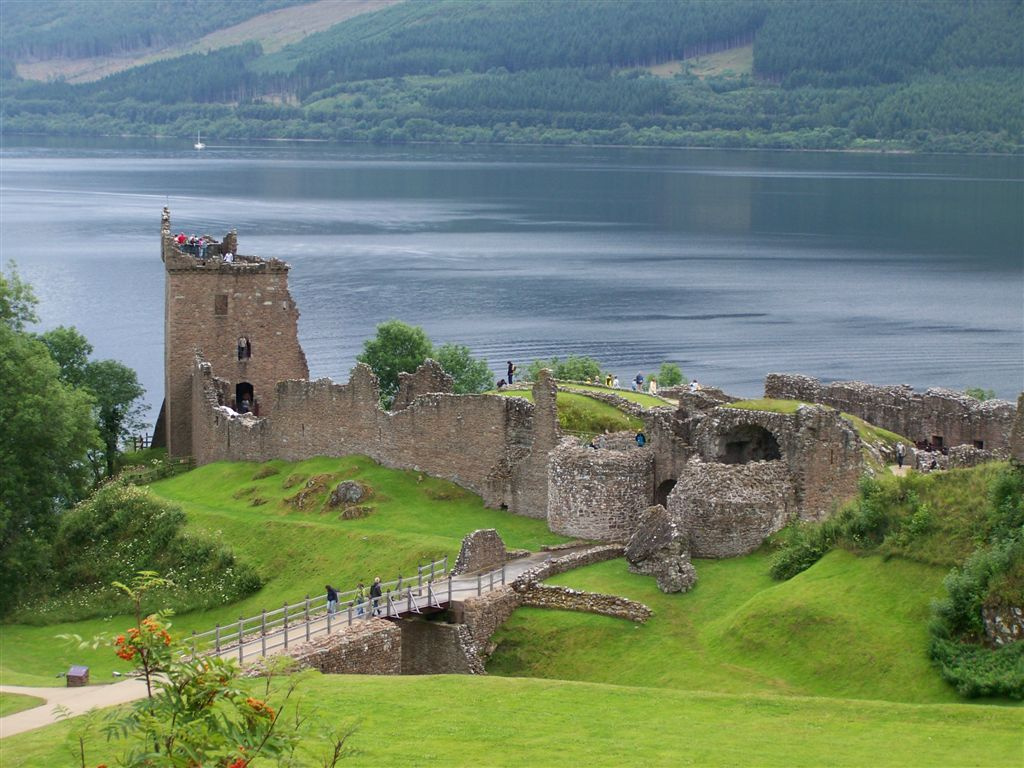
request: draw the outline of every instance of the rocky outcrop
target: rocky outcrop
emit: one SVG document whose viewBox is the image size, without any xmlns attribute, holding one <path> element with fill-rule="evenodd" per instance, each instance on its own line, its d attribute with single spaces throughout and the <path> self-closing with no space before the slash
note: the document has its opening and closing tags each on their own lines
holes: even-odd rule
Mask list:
<svg viewBox="0 0 1024 768">
<path fill-rule="evenodd" d="M 631 572 L 656 576 L 658 588 L 667 593 L 689 591 L 696 583 L 697 577 L 696 570 L 691 562 L 686 534 L 661 505 L 654 505 L 646 511 L 625 550 L 625 554 Z"/>
</svg>

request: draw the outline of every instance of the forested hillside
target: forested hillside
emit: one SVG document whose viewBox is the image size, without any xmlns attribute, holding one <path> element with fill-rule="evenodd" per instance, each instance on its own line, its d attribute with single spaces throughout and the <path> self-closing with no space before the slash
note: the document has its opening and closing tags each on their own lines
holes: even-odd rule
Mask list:
<svg viewBox="0 0 1024 768">
<path fill-rule="evenodd" d="M 359 16 L 269 55 L 254 43 L 150 64 L 83 85 L 15 80 L 13 61 L 5 60 L 2 111 L 5 130 L 79 134 L 154 134 L 188 136 L 198 130 L 217 139 L 272 137 L 391 142 L 416 141 L 586 143 L 804 148 L 902 148 L 927 150 L 1020 152 L 1024 146 L 1024 5 L 1021 1 L 875 0 L 727 0 L 711 3 L 694 0 L 569 0 L 511 3 L 500 0 L 414 0 Z M 60 24 L 61 45 L 77 50 L 127 39 L 147 39 L 143 19 L 109 20 L 103 36 L 82 21 L 76 31 Z M 5 56 L 16 57 L 31 49 L 32 29 L 48 33 L 50 0 L 3 29 Z M 707 75 L 690 65 L 714 52 L 753 45 L 753 68 Z M 244 6 L 191 1 L 190 6 L 196 31 L 229 23 L 223 14 Z M 656 76 L 652 68 L 681 60 L 676 75 Z M 274 8 L 288 0 L 264 0 L 260 8 Z"/>
</svg>

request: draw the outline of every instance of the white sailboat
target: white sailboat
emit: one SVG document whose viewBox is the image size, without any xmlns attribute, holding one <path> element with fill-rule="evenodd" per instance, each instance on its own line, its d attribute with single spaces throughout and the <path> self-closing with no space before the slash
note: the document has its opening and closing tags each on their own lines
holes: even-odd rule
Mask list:
<svg viewBox="0 0 1024 768">
<path fill-rule="evenodd" d="M 194 145 L 195 150 L 203 150 L 206 146 L 201 140 L 201 134 L 197 129 L 197 139 Z"/>
</svg>

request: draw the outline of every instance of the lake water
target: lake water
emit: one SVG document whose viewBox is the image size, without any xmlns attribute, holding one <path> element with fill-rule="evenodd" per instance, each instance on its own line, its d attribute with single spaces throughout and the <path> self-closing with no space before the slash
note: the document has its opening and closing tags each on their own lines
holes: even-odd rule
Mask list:
<svg viewBox="0 0 1024 768">
<path fill-rule="evenodd" d="M 503 376 L 504 362 L 574 354 L 596 357 L 624 381 L 672 360 L 689 376 L 739 395 L 758 396 L 767 372 L 799 372 L 825 379 L 859 379 L 880 384 L 993 388 L 1000 397 L 1013 398 L 1024 386 L 1024 160 L 1019 158 L 586 148 L 371 147 L 310 144 L 211 145 L 199 154 L 188 141 L 64 141 L 5 136 L 0 151 L 0 256 L 36 286 L 42 328 L 74 324 L 93 342 L 98 357 L 114 357 L 137 369 L 155 411 L 162 397 L 163 270 L 159 255 L 160 210 L 169 204 L 173 229 L 215 235 L 237 227 L 241 252 L 290 261 L 290 286 L 301 311 L 299 332 L 313 376 L 344 381 L 376 323 L 392 318 L 423 326 L 434 341 L 465 343 Z"/>
</svg>

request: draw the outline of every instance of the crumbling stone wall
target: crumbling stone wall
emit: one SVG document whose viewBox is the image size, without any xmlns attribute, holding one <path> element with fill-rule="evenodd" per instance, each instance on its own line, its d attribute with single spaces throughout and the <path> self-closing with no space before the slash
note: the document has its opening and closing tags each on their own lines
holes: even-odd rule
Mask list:
<svg viewBox="0 0 1024 768">
<path fill-rule="evenodd" d="M 194 366 L 197 396 L 207 407 L 197 411 L 194 453 L 198 465 L 219 460 L 299 460 L 318 455 L 365 454 L 386 466 L 415 470 L 448 479 L 479 494 L 490 507 L 504 506 L 520 514 L 543 518 L 547 508 L 547 484 L 533 481 L 538 476 L 547 477 L 547 452 L 559 437 L 552 382 L 542 375 L 534 387 L 535 405 L 521 398 L 484 395 L 423 394 L 399 411 L 381 411 L 376 378 L 366 365 L 357 365 L 348 384 L 338 385 L 329 380 L 280 382 L 276 388 L 273 418 L 236 417 L 215 406 L 216 387 L 213 375 L 200 361 Z"/>
<path fill-rule="evenodd" d="M 181 250 L 173 239 L 169 211 L 164 208 L 161 227 L 161 244 L 165 273 L 165 345 L 164 356 L 167 447 L 171 456 L 186 456 L 193 453 L 193 399 L 192 378 L 195 354 L 199 351 L 229 385 L 224 405 L 233 405 L 236 384 L 250 383 L 262 416 L 272 415 L 275 384 L 285 379 L 308 378 L 308 366 L 297 336 L 298 309 L 289 292 L 287 281 L 289 265 L 276 259 L 265 260 L 243 256 L 229 263 L 220 258 L 220 244 L 214 243 L 208 249 L 209 258 L 202 260 Z M 250 339 L 251 356 L 240 360 L 238 353 L 238 337 Z"/>
<path fill-rule="evenodd" d="M 638 623 L 644 623 L 653 615 L 653 611 L 644 604 L 619 596 L 575 590 L 567 587 L 531 583 L 516 587 L 523 605 L 598 614 L 624 619 Z"/>
<path fill-rule="evenodd" d="M 400 372 L 398 392 L 392 405 L 392 411 L 402 410 L 407 407 L 420 395 L 435 393 L 451 394 L 454 390 L 452 377 L 444 371 L 440 364 L 429 358 L 413 373 Z"/>
<path fill-rule="evenodd" d="M 624 553 L 624 546 L 620 544 L 604 544 L 573 551 L 563 555 L 549 559 L 520 574 L 512 584 L 517 588 L 532 583 L 538 583 L 552 576 L 589 565 L 621 557 Z"/>
<path fill-rule="evenodd" d="M 521 603 L 520 597 L 511 586 L 502 586 L 480 596 L 469 597 L 453 603 L 450 609 L 452 620 L 466 627 L 477 655 L 485 659 L 491 652 L 490 639 L 497 630 L 511 615 Z"/>
<path fill-rule="evenodd" d="M 567 439 L 551 454 L 548 469 L 548 526 L 553 532 L 602 541 L 626 541 L 654 494 L 653 455 L 648 451 L 640 449 L 625 450 L 595 449 L 581 446 L 574 439 Z"/>
<path fill-rule="evenodd" d="M 503 541 L 495 529 L 480 529 L 469 534 L 463 538 L 459 554 L 454 567 L 451 572 L 451 576 L 478 571 L 491 570 L 503 564 L 507 558 L 507 551 Z"/>
<path fill-rule="evenodd" d="M 797 400 L 824 404 L 864 419 L 870 423 L 902 435 L 916 442 L 935 442 L 934 437 L 941 437 L 943 447 L 965 444 L 974 445 L 979 442 L 981 448 L 990 450 L 1008 448 L 1017 410 L 1012 403 L 1002 400 L 979 401 L 962 393 L 940 388 L 931 388 L 920 394 L 907 386 L 879 386 L 856 382 L 834 382 L 825 386 L 815 378 L 797 375 L 772 373 L 765 378 L 765 397 Z"/>
<path fill-rule="evenodd" d="M 687 535 L 692 557 L 731 557 L 749 553 L 758 548 L 768 536 L 781 529 L 796 512 L 796 501 L 789 471 L 783 462 L 775 461 L 728 465 L 694 459 L 689 464 L 668 499 L 668 512 Z"/>
<path fill-rule="evenodd" d="M 1000 450 L 996 451 L 982 450 L 966 445 L 962 445 L 949 448 L 947 465 L 948 469 L 973 467 L 987 462 L 1008 460 L 1009 450 Z"/>
<path fill-rule="evenodd" d="M 1010 452 L 1012 460 L 1017 464 L 1024 465 L 1024 391 L 1018 397 L 1015 417 L 1011 435 L 1011 439 Z"/>
<path fill-rule="evenodd" d="M 339 627 L 338 631 L 319 639 L 291 647 L 287 654 L 297 661 L 300 667 L 317 669 L 324 674 L 398 675 L 402 673 L 402 631 L 392 622 L 376 618 L 371 618 L 350 625 Z"/>
</svg>

